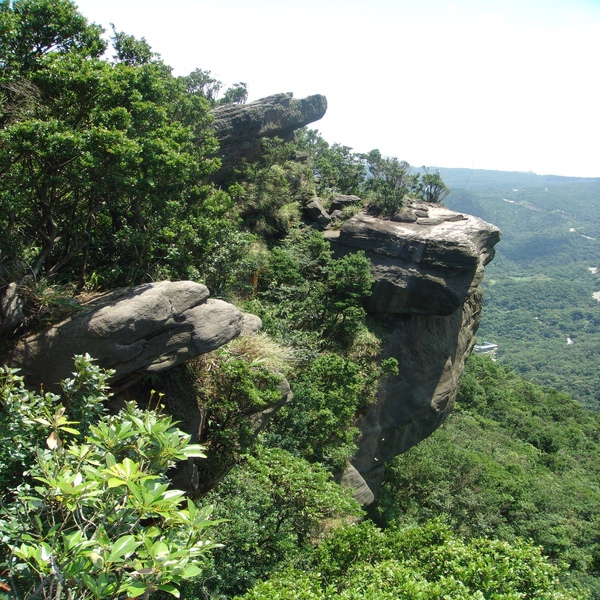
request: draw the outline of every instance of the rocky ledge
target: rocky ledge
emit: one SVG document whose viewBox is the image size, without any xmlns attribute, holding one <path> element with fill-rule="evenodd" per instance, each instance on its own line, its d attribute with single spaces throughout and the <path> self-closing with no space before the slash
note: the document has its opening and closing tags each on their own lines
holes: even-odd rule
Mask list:
<svg viewBox="0 0 600 600">
<path fill-rule="evenodd" d="M 87 352 L 103 367 L 116 370 L 111 382 L 115 388 L 121 388 L 147 374 L 160 372 L 171 368 L 191 358 L 218 348 L 239 335 L 243 328 L 243 315 L 236 307 L 223 301 L 209 298 L 209 291 L 204 285 L 187 281 L 175 282 L 164 281 L 114 291 L 83 305 L 81 311 L 42 331 L 21 340 L 13 351 L 8 364 L 21 369 L 27 383 L 32 386 L 43 385 L 46 390 L 56 389 L 57 383 L 70 375 L 73 369 L 73 356 Z"/>
<path fill-rule="evenodd" d="M 214 131 L 220 145 L 219 155 L 223 165 L 213 177 L 213 181 L 221 181 L 232 169 L 243 161 L 253 162 L 260 158 L 262 151 L 262 138 L 278 137 L 289 142 L 295 130 L 322 118 L 327 110 L 327 101 L 324 95 L 314 95 L 301 99 L 295 99 L 292 93 L 280 93 L 244 105 L 233 104 L 220 107 L 214 110 Z"/>
<path fill-rule="evenodd" d="M 497 228 L 475 217 L 454 212 L 440 205 L 415 204 L 406 208 L 402 213 L 415 216 L 414 220 L 401 222 L 377 218 L 363 212 L 348 220 L 340 231 L 325 233 L 339 255 L 362 249 L 370 260 L 375 282 L 366 308 L 369 313 L 382 315 L 395 314 L 449 315 L 462 306 L 468 296 L 481 282 L 485 265 L 493 259 L 494 245 L 499 241 L 500 233 Z"/>
<path fill-rule="evenodd" d="M 338 256 L 362 249 L 371 262 L 374 279 L 373 292 L 365 307 L 372 317 L 379 320 L 387 333 L 382 358 L 395 357 L 399 364 L 399 375 L 385 378 L 380 382 L 377 401 L 355 422 L 359 430 L 358 449 L 350 467 L 343 476 L 342 483 L 353 488 L 356 498 L 364 504 L 372 502 L 383 479 L 386 462 L 427 437 L 444 422 L 454 403 L 459 378 L 474 344 L 482 303 L 481 282 L 485 265 L 494 257 L 494 246 L 500 239 L 500 229 L 475 217 L 454 212 L 439 205 L 408 205 L 402 220 L 390 221 L 361 213 L 347 221 L 339 232 L 325 232 Z"/>
</svg>

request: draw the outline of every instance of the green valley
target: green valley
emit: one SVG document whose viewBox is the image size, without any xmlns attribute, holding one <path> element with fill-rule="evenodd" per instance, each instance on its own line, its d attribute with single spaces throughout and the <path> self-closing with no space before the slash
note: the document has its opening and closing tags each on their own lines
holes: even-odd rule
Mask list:
<svg viewBox="0 0 600 600">
<path fill-rule="evenodd" d="M 597 367 L 600 362 L 600 304 L 594 296 L 600 289 L 600 180 L 542 176 L 529 173 L 515 173 L 458 169 L 440 169 L 452 192 L 445 202 L 453 209 L 474 214 L 499 226 L 503 232 L 502 241 L 496 248 L 496 257 L 486 271 L 484 312 L 477 339 L 499 343 L 498 358 L 501 363 L 512 366 L 529 379 L 567 392 L 586 405 L 596 409 L 600 407 L 600 378 Z"/>
</svg>

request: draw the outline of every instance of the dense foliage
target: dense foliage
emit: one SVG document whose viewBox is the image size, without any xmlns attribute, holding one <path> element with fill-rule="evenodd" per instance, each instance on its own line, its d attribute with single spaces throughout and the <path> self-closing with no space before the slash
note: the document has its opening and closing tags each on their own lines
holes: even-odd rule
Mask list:
<svg viewBox="0 0 600 600">
<path fill-rule="evenodd" d="M 336 258 L 322 235 L 303 222 L 302 205 L 318 194 L 327 206 L 339 193 L 362 196 L 342 217 L 362 208 L 389 219 L 410 199 L 439 203 L 449 194 L 439 172 L 414 173 L 407 163 L 374 151 L 358 155 L 345 145 L 327 143 L 316 131 L 302 130 L 294 141 L 264 140 L 261 159 L 242 166 L 219 187 L 209 181 L 219 166 L 210 110 L 220 104 L 247 100 L 247 85 L 240 82 L 221 94 L 222 84 L 202 68 L 177 78 L 145 41 L 113 29 L 111 58 L 101 28 L 86 21 L 70 0 L 0 0 L 0 294 L 12 283 L 25 303 L 25 320 L 8 332 L 15 337 L 77 309 L 82 294 L 163 278 L 187 278 L 206 283 L 213 295 L 226 296 L 263 319 L 263 334 L 250 336 L 128 390 L 146 409 L 129 402 L 115 415 L 105 413 L 108 375 L 86 357 L 77 358 L 75 377 L 63 383 L 61 396 L 28 391 L 17 373 L 7 368 L 0 372 L 1 592 L 12 598 L 115 598 L 183 595 L 187 599 L 264 598 L 565 598 L 598 597 L 598 420 L 561 393 L 542 390 L 492 363 L 473 360 L 460 392 L 459 409 L 436 435 L 391 464 L 380 501 L 367 516 L 334 480 L 354 450 L 354 421 L 375 399 L 379 377 L 399 372 L 396 360 L 381 361 L 383 333 L 367 321 L 363 305 L 372 285 L 369 261 L 362 252 Z M 177 461 L 204 456 L 157 406 L 163 401 L 184 420 L 191 405 L 206 458 L 195 464 L 202 507 L 169 486 L 168 469 Z M 593 307 L 571 312 L 581 346 L 597 324 Z M 543 326 L 564 327 L 558 296 L 548 287 Z M 285 377 L 295 396 L 265 426 L 263 411 L 285 401 Z M 520 286 L 512 299 L 513 318 L 533 300 Z M 548 247 L 520 240 L 532 260 L 549 255 Z M 563 303 L 571 302 L 580 291 L 575 287 L 561 290 Z M 213 541 L 205 538 L 206 528 L 216 524 Z M 548 243 L 561 247 L 559 234 Z"/>
<path fill-rule="evenodd" d="M 448 598 L 455 600 L 486 599 L 506 599 L 555 600 L 582 597 L 562 590 L 557 577 L 558 569 L 552 566 L 541 556 L 539 548 L 522 541 L 513 544 L 481 538 L 476 538 L 466 542 L 456 537 L 448 527 L 439 522 L 433 521 L 423 526 L 392 528 L 382 531 L 369 522 L 339 529 L 315 551 L 310 569 L 288 569 L 278 573 L 267 582 L 257 585 L 241 598 L 245 600 L 331 600 L 339 598 L 349 600 L 369 598 L 380 600 L 414 599 L 433 600 Z"/>
<path fill-rule="evenodd" d="M 600 545 L 600 490 L 597 483 L 600 475 L 600 415 L 587 410 L 563 393 L 544 389 L 523 379 L 488 358 L 474 355 L 469 360 L 468 368 L 461 381 L 457 406 L 445 424 L 435 434 L 389 464 L 382 493 L 372 515 L 381 524 L 399 521 L 422 522 L 444 515 L 457 534 L 467 537 L 486 536 L 512 542 L 520 538 L 529 539 L 543 547 L 544 554 L 567 565 L 572 577 L 586 586 L 589 598 L 600 597 L 599 569 Z"/>
<path fill-rule="evenodd" d="M 0 4 L 0 25 L 2 29 L 0 92 L 0 173 L 2 177 L 0 224 L 3 280 L 18 280 L 26 275 L 90 281 L 107 286 L 137 282 L 157 277 L 198 277 L 198 265 L 214 253 L 224 231 L 230 228 L 231 204 L 229 197 L 204 183 L 206 176 L 217 168 L 216 143 L 210 127 L 210 103 L 200 95 L 187 92 L 184 81 L 172 76 L 170 70 L 144 42 L 115 31 L 113 42 L 116 53 L 112 61 L 101 57 L 105 47 L 99 26 L 89 25 L 70 1 L 23 0 Z"/>
<path fill-rule="evenodd" d="M 115 416 L 105 415 L 102 403 L 106 398 L 108 373 L 101 370 L 86 356 L 77 357 L 75 377 L 63 382 L 63 398 L 47 392 L 44 396 L 26 390 L 22 379 L 13 370 L 5 368 L 0 371 L 0 400 L 2 405 L 0 475 L 2 482 L 0 521 L 0 560 L 3 567 L 3 589 L 13 598 L 72 598 L 85 599 L 146 597 L 158 589 L 178 596 L 175 584 L 201 574 L 202 557 L 215 544 L 204 537 L 206 528 L 218 523 L 209 520 L 211 508 L 199 509 L 189 500 L 184 508 L 183 492 L 170 488 L 166 473 L 178 460 L 203 456 L 200 446 L 189 445 L 189 437 L 175 428 L 170 417 L 151 410 L 141 411 L 130 403 Z"/>
</svg>

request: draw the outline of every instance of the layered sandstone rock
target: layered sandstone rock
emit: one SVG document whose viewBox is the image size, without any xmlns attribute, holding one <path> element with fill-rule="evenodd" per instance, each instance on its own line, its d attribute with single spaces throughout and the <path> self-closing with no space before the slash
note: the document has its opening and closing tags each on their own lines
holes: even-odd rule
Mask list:
<svg viewBox="0 0 600 600">
<path fill-rule="evenodd" d="M 164 371 L 193 357 L 216 349 L 239 335 L 243 327 L 243 316 L 236 307 L 220 300 L 210 299 L 206 286 L 188 281 L 176 282 L 163 281 L 114 291 L 83 306 L 81 311 L 37 334 L 28 336 L 19 342 L 9 360 L 11 366 L 20 368 L 28 384 L 53 389 L 60 380 L 70 376 L 73 369 L 73 356 L 88 352 L 104 368 L 114 369 L 115 373 L 111 381 L 114 387 L 121 387 L 147 374 Z"/>
<path fill-rule="evenodd" d="M 284 140 L 289 140 L 294 131 L 323 117 L 327 109 L 326 96 L 316 95 L 301 99 L 295 99 L 291 93 L 281 93 L 246 104 L 235 104 L 219 107 L 214 110 L 214 131 L 220 145 L 219 155 L 222 161 L 222 167 L 213 177 L 213 181 L 220 181 L 236 166 L 245 161 L 253 162 L 261 157 L 261 138 L 279 137 Z"/>
<path fill-rule="evenodd" d="M 459 378 L 473 346 L 482 304 L 481 282 L 485 265 L 492 259 L 500 234 L 497 228 L 477 218 L 453 212 L 440 205 L 408 206 L 403 210 L 408 216 L 405 220 L 389 221 L 360 213 L 345 223 L 341 231 L 326 233 L 337 255 L 363 250 L 370 260 L 375 281 L 372 295 L 366 306 L 368 312 L 383 323 L 388 332 L 382 358 L 395 357 L 399 364 L 399 375 L 386 378 L 380 382 L 377 402 L 355 423 L 360 431 L 357 452 L 352 461 L 352 468 L 344 477 L 356 491 L 356 497 L 365 504 L 372 501 L 383 479 L 385 462 L 408 449 L 431 434 L 445 420 L 455 400 Z M 372 494 L 365 493 L 365 483 Z"/>
</svg>

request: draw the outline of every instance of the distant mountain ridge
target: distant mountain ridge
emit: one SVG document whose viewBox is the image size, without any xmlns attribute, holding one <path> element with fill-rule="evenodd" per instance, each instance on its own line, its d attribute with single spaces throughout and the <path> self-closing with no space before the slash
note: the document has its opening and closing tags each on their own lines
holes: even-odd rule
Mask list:
<svg viewBox="0 0 600 600">
<path fill-rule="evenodd" d="M 439 170 L 446 184 L 450 189 L 469 187 L 473 188 L 486 187 L 490 185 L 505 185 L 525 187 L 543 187 L 551 185 L 600 181 L 600 177 L 594 178 L 586 178 L 548 174 L 539 174 L 529 171 L 507 171 L 461 168 L 455 168 L 431 167 L 430 170 Z"/>
</svg>

